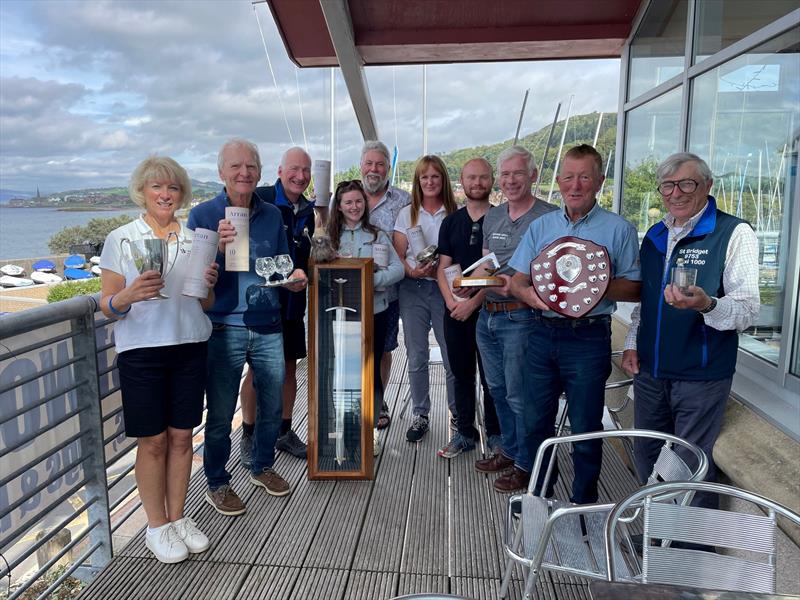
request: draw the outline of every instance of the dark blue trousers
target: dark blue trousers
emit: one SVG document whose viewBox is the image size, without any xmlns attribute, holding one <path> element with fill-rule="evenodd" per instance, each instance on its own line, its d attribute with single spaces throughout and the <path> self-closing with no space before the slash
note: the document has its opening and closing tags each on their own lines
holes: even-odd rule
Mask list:
<svg viewBox="0 0 800 600">
<path fill-rule="evenodd" d="M 721 380 L 695 381 L 654 378 L 643 369 L 634 379 L 634 420 L 636 429 L 649 429 L 672 434 L 697 445 L 705 452 L 709 460 L 709 469 L 706 480 L 715 482 L 717 472 L 712 455 L 713 447 L 720 431 L 732 382 L 732 376 Z M 635 439 L 634 446 L 636 465 L 640 480 L 644 483 L 649 475 L 662 445 L 656 440 Z M 693 505 L 717 508 L 716 495 L 699 494 L 693 499 Z M 678 452 L 691 468 L 696 468 L 694 462 L 679 449 Z"/>
</svg>

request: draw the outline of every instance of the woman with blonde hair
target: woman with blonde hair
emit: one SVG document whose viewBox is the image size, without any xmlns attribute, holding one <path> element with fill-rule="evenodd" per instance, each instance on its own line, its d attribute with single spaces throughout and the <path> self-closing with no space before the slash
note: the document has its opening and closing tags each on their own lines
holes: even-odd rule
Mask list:
<svg viewBox="0 0 800 600">
<path fill-rule="evenodd" d="M 443 328 L 443 321 L 446 307 L 436 280 L 436 267 L 434 262 L 419 263 L 408 236 L 423 237 L 425 246 L 437 244 L 441 222 L 457 208 L 446 166 L 438 156 L 426 155 L 419 159 L 414 172 L 411 204 L 401 209 L 396 220 L 393 237 L 394 246 L 404 265 L 405 277 L 399 284 L 400 311 L 408 360 L 410 390 L 413 407 L 413 417 L 411 427 L 405 432 L 408 442 L 418 442 L 423 438 L 429 427 L 430 398 L 429 389 L 429 353 L 428 338 L 431 328 L 440 347 L 446 374 L 448 402 L 452 423 L 455 416 L 454 381 L 447 356 Z"/>
<path fill-rule="evenodd" d="M 129 188 L 131 199 L 145 211 L 139 218 L 109 233 L 101 255 L 101 309 L 106 316 L 117 320 L 114 330 L 126 436 L 138 438 L 135 477 L 148 522 L 145 543 L 159 561 L 167 563 L 179 562 L 208 548 L 209 540 L 183 512 L 192 462 L 192 430 L 201 423 L 205 385 L 207 341 L 211 333 L 211 322 L 204 312 L 214 304 L 213 288 L 217 280 L 217 264 L 207 267 L 203 276 L 209 291 L 205 300 L 182 295 L 193 232 L 176 219 L 176 212 L 192 202 L 191 183 L 186 171 L 172 158 L 153 156 L 144 160 L 134 171 Z M 141 274 L 123 249 L 125 240 L 134 243 L 155 238 L 169 241 L 166 263 L 172 266 L 167 276 L 150 269 Z"/>
</svg>

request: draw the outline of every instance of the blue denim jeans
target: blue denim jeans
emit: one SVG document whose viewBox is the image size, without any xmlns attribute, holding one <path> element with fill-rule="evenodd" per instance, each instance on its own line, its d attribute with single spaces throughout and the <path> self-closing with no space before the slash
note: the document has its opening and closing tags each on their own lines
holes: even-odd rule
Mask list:
<svg viewBox="0 0 800 600">
<path fill-rule="evenodd" d="M 203 465 L 209 488 L 213 490 L 230 482 L 231 475 L 225 468 L 230 455 L 231 443 L 230 434 L 244 363 L 248 362 L 254 373 L 257 397 L 252 469 L 254 473 L 260 473 L 264 467 L 272 467 L 275 455 L 274 448 L 278 435 L 282 414 L 282 390 L 285 374 L 282 333 L 260 334 L 246 327 L 215 325 L 208 343 L 207 393 L 207 409 Z"/>
<path fill-rule="evenodd" d="M 532 457 L 524 443 L 526 436 L 525 406 L 523 373 L 531 326 L 533 321 L 533 310 L 523 309 L 490 313 L 485 309 L 481 309 L 476 329 L 476 338 L 484 369 L 487 384 L 494 402 L 502 437 L 502 453 L 508 458 L 513 459 L 517 467 L 527 472 L 532 470 Z"/>
<path fill-rule="evenodd" d="M 578 325 L 570 319 L 547 319 L 537 316 L 532 325 L 524 370 L 528 431 L 526 442 L 529 453 L 534 458 L 542 441 L 555 435 L 555 424 L 560 393 L 565 392 L 568 403 L 568 415 L 572 432 L 576 434 L 602 430 L 605 384 L 611 372 L 611 331 L 609 318 Z M 597 484 L 602 462 L 602 442 L 598 440 L 573 444 L 574 475 L 571 502 L 592 503 L 598 500 Z M 545 495 L 549 495 L 559 473 L 555 468 Z M 549 459 L 549 454 L 543 463 L 542 476 Z"/>
</svg>

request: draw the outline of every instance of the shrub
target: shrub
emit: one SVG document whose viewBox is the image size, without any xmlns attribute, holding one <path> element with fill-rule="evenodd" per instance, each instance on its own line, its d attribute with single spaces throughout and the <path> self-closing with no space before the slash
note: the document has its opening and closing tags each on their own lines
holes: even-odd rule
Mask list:
<svg viewBox="0 0 800 600">
<path fill-rule="evenodd" d="M 93 278 L 93 279 L 73 281 L 65 281 L 54 286 L 49 290 L 47 298 L 48 303 L 52 303 L 57 302 L 81 295 L 90 295 L 100 292 L 101 286 L 101 278 Z"/>
</svg>

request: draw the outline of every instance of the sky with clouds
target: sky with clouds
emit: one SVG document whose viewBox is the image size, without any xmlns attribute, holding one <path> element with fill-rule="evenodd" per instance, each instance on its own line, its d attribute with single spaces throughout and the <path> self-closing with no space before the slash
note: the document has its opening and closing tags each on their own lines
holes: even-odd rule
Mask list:
<svg viewBox="0 0 800 600">
<path fill-rule="evenodd" d="M 196 180 L 217 181 L 216 156 L 221 143 L 233 136 L 249 137 L 260 146 L 265 180 L 273 180 L 282 151 L 291 144 L 306 145 L 313 157 L 330 157 L 330 69 L 296 69 L 288 58 L 268 8 L 242 0 L 111 0 L 3 0 L 0 4 L 0 188 L 47 193 L 85 187 L 125 185 L 134 166 L 149 153 L 167 154 L 177 159 Z M 531 89 L 522 130 L 525 134 L 551 122 L 557 103 L 574 95 L 572 114 L 617 110 L 619 60 L 437 65 L 428 66 L 428 151 L 436 153 L 513 138 L 525 89 Z M 380 134 L 390 148 L 397 141 L 402 159 L 411 159 L 422 154 L 422 70 L 421 66 L 369 67 L 366 73 Z M 337 73 L 335 86 L 336 169 L 344 169 L 358 162 L 361 135 L 341 77 Z M 260 20 L 278 86 L 274 86 L 259 31 Z"/>
</svg>

